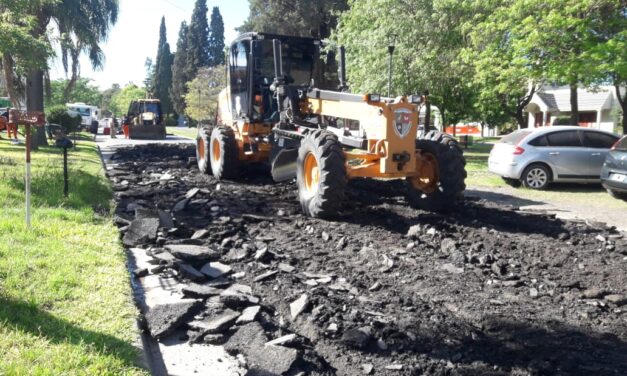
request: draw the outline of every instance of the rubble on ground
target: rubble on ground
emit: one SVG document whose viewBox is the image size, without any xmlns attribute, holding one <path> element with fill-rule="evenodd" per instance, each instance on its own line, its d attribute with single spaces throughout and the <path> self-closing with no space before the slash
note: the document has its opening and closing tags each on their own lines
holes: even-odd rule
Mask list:
<svg viewBox="0 0 627 376">
<path fill-rule="evenodd" d="M 222 343 L 230 353 L 242 355 L 251 374 L 322 375 L 539 375 L 546 374 L 591 375 L 627 375 L 627 240 L 616 230 L 602 225 L 560 220 L 543 213 L 529 213 L 469 198 L 449 216 L 412 209 L 405 204 L 402 181 L 351 180 L 345 205 L 334 222 L 309 218 L 301 215 L 294 183 L 273 183 L 266 171 L 250 170 L 238 182 L 219 181 L 200 173 L 188 161 L 195 153 L 192 145 L 151 145 L 119 150 L 115 156 L 116 168 L 106 172 L 112 182 L 117 203 L 115 223 L 120 227 L 124 246 L 143 249 L 152 258 L 154 267 L 134 271 L 135 279 L 157 274 L 175 278 L 183 284 L 181 304 L 157 306 L 144 313 L 149 333 L 161 340 L 178 328 L 187 330 L 189 342 Z"/>
</svg>

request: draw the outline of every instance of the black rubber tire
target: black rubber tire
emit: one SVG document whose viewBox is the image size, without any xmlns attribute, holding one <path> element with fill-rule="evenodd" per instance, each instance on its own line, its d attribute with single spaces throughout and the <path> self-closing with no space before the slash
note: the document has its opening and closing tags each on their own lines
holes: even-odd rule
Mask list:
<svg viewBox="0 0 627 376">
<path fill-rule="evenodd" d="M 503 181 L 508 185 L 513 187 L 516 188 L 520 187 L 522 184 L 521 180 L 517 179 L 511 178 L 502 177 Z"/>
<path fill-rule="evenodd" d="M 207 129 L 200 129 L 197 135 L 196 140 L 196 158 L 199 171 L 204 174 L 211 174 L 210 153 L 210 131 Z M 202 142 L 202 156 L 201 153 L 201 140 Z"/>
<path fill-rule="evenodd" d="M 524 187 L 537 190 L 543 190 L 547 188 L 551 180 L 551 172 L 549 168 L 544 164 L 534 163 L 525 168 L 521 176 L 521 180 Z"/>
<path fill-rule="evenodd" d="M 209 148 L 210 149 L 209 156 L 211 170 L 215 178 L 219 180 L 224 179 L 235 179 L 239 174 L 239 170 L 238 147 L 232 130 L 227 127 L 221 126 L 214 129 L 211 134 Z M 214 141 L 218 142 L 220 149 L 220 155 L 218 159 L 214 159 Z"/>
<path fill-rule="evenodd" d="M 625 201 L 627 201 L 627 193 L 619 192 L 614 190 L 608 189 L 606 189 L 608 193 L 611 197 Z"/>
<path fill-rule="evenodd" d="M 340 206 L 344 200 L 347 181 L 345 159 L 341 146 L 336 136 L 328 131 L 316 130 L 303 138 L 298 151 L 297 166 L 297 182 L 300 204 L 305 215 L 318 218 L 329 218 L 336 216 Z M 311 195 L 305 184 L 304 168 L 305 158 L 310 153 L 315 157 L 319 171 L 319 178 L 316 191 Z"/>
<path fill-rule="evenodd" d="M 438 174 L 439 178 L 438 189 L 431 193 L 425 193 L 415 188 L 408 178 L 407 183 L 408 188 L 407 197 L 409 204 L 413 207 L 425 210 L 440 212 L 447 212 L 455 208 L 463 199 L 463 193 L 466 187 L 465 180 L 467 173 L 465 169 L 466 162 L 461 149 L 455 138 L 445 133 L 434 130 L 427 133 L 416 141 L 416 148 L 434 156 L 438 164 L 439 169 Z"/>
</svg>

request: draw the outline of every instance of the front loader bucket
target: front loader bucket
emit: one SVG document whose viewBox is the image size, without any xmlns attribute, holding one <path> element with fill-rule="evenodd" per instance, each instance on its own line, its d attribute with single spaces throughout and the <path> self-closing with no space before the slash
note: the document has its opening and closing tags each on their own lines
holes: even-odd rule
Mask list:
<svg viewBox="0 0 627 376">
<path fill-rule="evenodd" d="M 271 167 L 271 174 L 275 182 L 280 182 L 290 180 L 296 177 L 298 149 L 282 149 L 276 156 L 272 162 Z"/>
<path fill-rule="evenodd" d="M 161 125 L 129 125 L 129 139 L 165 139 L 166 133 L 165 127 Z"/>
</svg>

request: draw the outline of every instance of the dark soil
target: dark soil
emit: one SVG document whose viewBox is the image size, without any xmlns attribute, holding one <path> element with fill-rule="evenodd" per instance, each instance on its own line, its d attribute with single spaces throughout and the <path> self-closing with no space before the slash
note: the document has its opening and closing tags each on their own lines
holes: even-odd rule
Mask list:
<svg viewBox="0 0 627 376">
<path fill-rule="evenodd" d="M 448 216 L 408 208 L 404 196 L 405 184 L 400 181 L 356 180 L 349 183 L 347 198 L 336 220 L 328 221 L 303 217 L 297 201 L 294 183 L 274 184 L 264 168 L 244 170 L 242 180 L 217 182 L 212 176 L 202 175 L 188 159 L 194 155 L 193 146 L 162 146 L 150 145 L 121 150 L 114 157 L 119 166 L 108 172 L 116 192 L 118 222 L 124 230 L 138 207 L 172 212 L 176 229 L 161 229 L 158 238 L 139 245 L 157 254 L 164 244 L 182 243 L 205 245 L 221 253 L 220 262 L 232 268 L 229 281 L 252 287 L 252 294 L 259 298 L 262 312 L 257 318 L 270 340 L 294 332 L 299 338 L 284 345 L 299 350 L 300 359 L 287 374 L 388 375 L 627 375 L 627 242 L 620 233 L 601 224 L 591 227 L 582 223 L 559 220 L 550 215 L 525 213 L 470 197 Z M 184 274 L 177 274 L 176 264 L 168 261 L 152 272 L 172 273 L 185 281 Z M 305 294 L 304 311 L 293 318 L 289 305 Z M 212 304 L 218 301 L 215 297 L 208 297 L 206 316 L 216 315 L 223 309 Z M 220 337 L 224 342 L 241 326 L 235 324 L 219 336 L 207 335 L 206 341 Z M 221 302 L 237 310 L 255 303 L 240 299 L 241 306 L 232 307 L 232 299 Z M 196 230 L 207 230 L 199 239 L 189 240 Z M 201 188 L 192 198 L 184 197 L 192 188 Z M 173 178 L 160 180 L 166 172 Z M 202 334 L 192 340 L 202 340 Z"/>
</svg>

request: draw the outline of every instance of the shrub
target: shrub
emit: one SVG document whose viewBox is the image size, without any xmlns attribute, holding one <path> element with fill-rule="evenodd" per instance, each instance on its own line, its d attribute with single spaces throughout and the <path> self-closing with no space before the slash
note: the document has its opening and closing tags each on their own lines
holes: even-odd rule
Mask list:
<svg viewBox="0 0 627 376">
<path fill-rule="evenodd" d="M 47 122 L 51 124 L 57 124 L 61 125 L 64 129 L 65 133 L 76 132 L 79 128 L 82 120 L 80 115 L 73 116 L 69 114 L 66 106 L 62 105 L 55 105 L 57 106 L 52 106 L 47 110 L 46 115 Z"/>
</svg>

